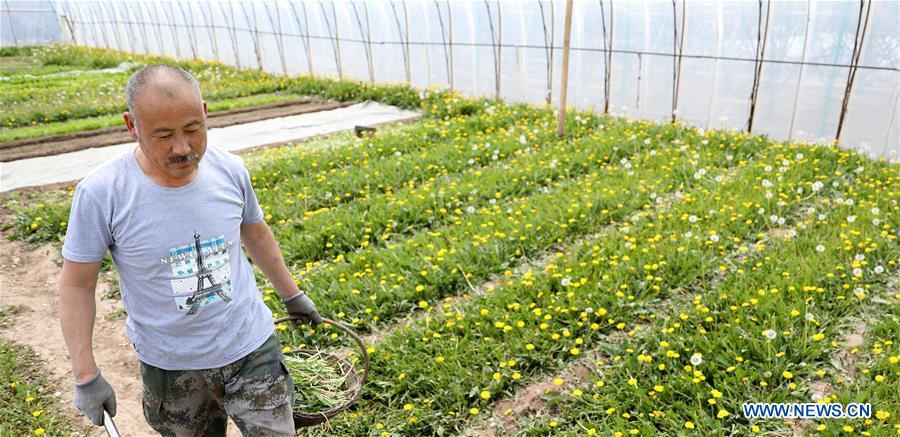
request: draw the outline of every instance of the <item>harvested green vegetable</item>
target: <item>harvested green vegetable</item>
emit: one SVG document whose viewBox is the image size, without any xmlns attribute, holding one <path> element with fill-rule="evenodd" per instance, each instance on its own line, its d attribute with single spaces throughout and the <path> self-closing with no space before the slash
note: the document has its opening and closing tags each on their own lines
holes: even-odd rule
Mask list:
<svg viewBox="0 0 900 437">
<path fill-rule="evenodd" d="M 345 404 L 351 399 L 351 394 L 347 389 L 346 376 L 341 373 L 337 363 L 333 360 L 321 354 L 316 354 L 305 358 L 289 355 L 285 355 L 285 364 L 294 381 L 294 410 L 305 412 L 319 412 L 329 410 Z"/>
</svg>

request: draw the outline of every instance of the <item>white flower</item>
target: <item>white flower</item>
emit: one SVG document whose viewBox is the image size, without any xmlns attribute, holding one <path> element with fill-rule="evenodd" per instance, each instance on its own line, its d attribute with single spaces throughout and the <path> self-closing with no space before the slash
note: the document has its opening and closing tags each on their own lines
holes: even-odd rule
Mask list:
<svg viewBox="0 0 900 437">
<path fill-rule="evenodd" d="M 880 212 L 879 208 L 875 207 L 874 206 L 871 210 L 872 214 L 874 215 L 878 215 Z"/>
<path fill-rule="evenodd" d="M 819 214 L 817 217 L 818 220 L 820 221 L 824 221 L 826 219 L 827 215 L 825 214 Z"/>
<path fill-rule="evenodd" d="M 880 224 L 880 220 L 878 219 L 873 219 L 872 222 L 874 226 L 879 226 Z"/>
<path fill-rule="evenodd" d="M 519 140 L 520 144 L 524 145 L 527 144 L 527 140 L 525 135 L 523 134 L 519 136 Z"/>
<path fill-rule="evenodd" d="M 471 148 L 471 150 L 476 151 L 478 150 L 479 146 L 477 144 L 473 144 Z"/>
<path fill-rule="evenodd" d="M 396 151 L 393 156 L 400 157 L 402 156 L 402 152 L 400 151 Z"/>
<path fill-rule="evenodd" d="M 823 187 L 824 184 L 820 181 L 817 181 L 813 183 L 811 188 L 812 188 L 813 191 L 816 192 L 820 191 Z"/>
<path fill-rule="evenodd" d="M 647 139 L 645 139 L 643 143 L 646 145 L 649 145 L 651 142 L 649 138 Z"/>
<path fill-rule="evenodd" d="M 849 223 L 853 223 L 855 220 L 855 216 L 851 216 L 853 215 L 847 217 L 847 222 Z"/>
<path fill-rule="evenodd" d="M 698 353 L 696 353 L 691 356 L 690 361 L 692 365 L 697 366 L 698 366 L 703 362 L 702 355 Z"/>
<path fill-rule="evenodd" d="M 767 188 L 772 187 L 773 184 L 770 181 L 766 179 L 765 178 L 762 182 L 762 186 Z"/>
<path fill-rule="evenodd" d="M 719 236 L 717 235 L 713 235 L 709 237 L 712 242 L 718 242 L 719 240 Z"/>
<path fill-rule="evenodd" d="M 564 277 L 561 281 L 562 286 L 567 287 L 571 282 L 571 278 L 567 276 L 568 277 Z"/>
<path fill-rule="evenodd" d="M 817 245 L 815 249 L 819 252 L 823 252 L 825 251 L 825 247 L 824 246 L 820 244 L 821 245 Z"/>
<path fill-rule="evenodd" d="M 816 318 L 815 317 L 812 313 L 807 312 L 804 316 L 805 320 L 808 321 L 812 321 Z"/>
<path fill-rule="evenodd" d="M 857 261 L 861 261 L 865 259 L 865 255 L 861 254 L 856 254 L 854 258 Z"/>
<path fill-rule="evenodd" d="M 777 222 L 779 219 L 780 218 L 776 215 L 771 215 L 770 217 L 770 221 L 773 222 Z"/>
<path fill-rule="evenodd" d="M 797 153 L 795 156 L 796 159 L 799 160 L 803 159 L 804 155 L 801 153 Z"/>
<path fill-rule="evenodd" d="M 558 160 L 557 159 L 553 159 L 549 165 L 549 168 L 553 169 L 556 168 L 557 164 L 558 164 Z"/>
<path fill-rule="evenodd" d="M 495 205 L 496 203 L 496 199 L 490 199 L 489 202 L 490 205 Z"/>
<path fill-rule="evenodd" d="M 838 181 L 834 181 L 833 183 L 832 181 L 832 185 L 833 187 L 837 187 L 839 186 L 839 182 Z"/>
<path fill-rule="evenodd" d="M 475 212 L 475 208 L 473 206 L 469 206 L 466 208 L 466 212 L 470 214 L 474 213 Z"/>
<path fill-rule="evenodd" d="M 857 269 L 853 269 L 853 275 L 857 277 L 861 277 L 863 273 L 863 272 L 861 268 L 855 268 Z"/>
<path fill-rule="evenodd" d="M 698 219 L 695 215 L 690 215 L 688 219 L 689 222 L 691 223 L 695 223 L 699 220 Z"/>
<path fill-rule="evenodd" d="M 873 269 L 876 274 L 880 274 L 884 272 L 884 267 L 880 265 L 878 265 Z"/>
<path fill-rule="evenodd" d="M 769 172 L 773 171 L 772 170 L 772 167 L 770 165 L 766 165 L 764 168 L 764 171 Z"/>
<path fill-rule="evenodd" d="M 763 332 L 764 336 L 770 340 L 774 339 L 777 335 L 777 334 L 774 330 L 770 329 L 767 330 Z"/>
</svg>

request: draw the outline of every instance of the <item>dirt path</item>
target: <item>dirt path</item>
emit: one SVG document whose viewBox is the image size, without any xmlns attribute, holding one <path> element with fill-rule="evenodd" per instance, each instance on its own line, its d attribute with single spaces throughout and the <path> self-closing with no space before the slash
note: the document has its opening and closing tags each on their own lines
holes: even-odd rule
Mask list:
<svg viewBox="0 0 900 437">
<path fill-rule="evenodd" d="M 65 414 L 78 417 L 72 399 L 70 364 L 57 317 L 57 279 L 59 268 L 54 261 L 60 258 L 57 249 L 50 245 L 35 247 L 5 239 L 6 235 L 0 235 L 0 307 L 14 307 L 8 326 L 0 331 L 0 338 L 33 348 L 46 365 L 44 369 L 51 381 L 55 381 L 59 389 Z M 157 435 L 146 423 L 142 412 L 139 364 L 125 333 L 125 322 L 121 315 L 121 301 L 102 298 L 108 285 L 102 281 L 97 290 L 97 315 L 94 331 L 94 351 L 96 360 L 104 375 L 116 391 L 118 407 L 115 423 L 123 436 L 148 436 Z M 106 436 L 102 427 L 92 428 L 91 436 Z M 228 436 L 240 436 L 235 426 L 230 422 Z M 85 421 L 79 416 L 76 421 Z"/>
<path fill-rule="evenodd" d="M 0 144 L 0 162 L 5 162 L 28 158 L 47 156 L 92 148 L 131 142 L 131 138 L 124 126 L 116 126 L 106 128 L 60 135 L 9 141 Z M 351 105 L 355 102 L 328 103 L 316 101 L 308 98 L 279 102 L 251 107 L 209 113 L 208 128 L 217 128 L 268 119 L 334 109 Z"/>
</svg>

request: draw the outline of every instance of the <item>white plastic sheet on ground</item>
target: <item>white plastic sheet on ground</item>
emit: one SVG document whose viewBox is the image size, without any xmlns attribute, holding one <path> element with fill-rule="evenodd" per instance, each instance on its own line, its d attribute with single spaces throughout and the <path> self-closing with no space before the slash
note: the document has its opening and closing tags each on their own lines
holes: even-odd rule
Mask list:
<svg viewBox="0 0 900 437">
<path fill-rule="evenodd" d="M 373 125 L 407 120 L 418 117 L 418 113 L 372 102 L 364 102 L 347 107 L 331 110 L 270 119 L 208 130 L 208 145 L 231 151 L 245 149 L 257 146 L 303 139 L 351 129 L 356 125 Z M 57 155 L 0 163 L 0 193 L 18 188 L 78 180 L 109 160 L 134 150 L 136 143 L 131 143 L 89 149 Z"/>
</svg>

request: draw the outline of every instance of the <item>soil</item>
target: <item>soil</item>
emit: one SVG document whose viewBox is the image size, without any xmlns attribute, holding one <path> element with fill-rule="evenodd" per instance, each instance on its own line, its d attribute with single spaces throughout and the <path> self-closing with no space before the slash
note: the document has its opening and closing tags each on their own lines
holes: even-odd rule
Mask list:
<svg viewBox="0 0 900 437">
<path fill-rule="evenodd" d="M 133 141 L 124 125 L 67 134 L 17 140 L 0 143 L 0 162 L 5 162 L 28 158 L 47 156 L 104 146 L 126 143 Z M 351 105 L 355 102 L 343 102 L 339 103 L 321 102 L 308 98 L 279 102 L 251 107 L 208 113 L 208 128 L 217 128 L 267 119 L 328 110 Z"/>
<path fill-rule="evenodd" d="M 525 420 L 548 413 L 550 408 L 546 399 L 547 395 L 561 391 L 561 387 L 555 385 L 553 381 L 558 377 L 564 378 L 567 385 L 583 383 L 592 372 L 592 364 L 603 357 L 599 351 L 589 351 L 586 356 L 569 365 L 560 373 L 528 385 L 519 390 L 512 398 L 498 402 L 494 407 L 492 413 L 492 420 L 480 423 L 472 429 L 471 436 L 484 437 L 498 435 L 517 435 L 520 426 Z"/>
<path fill-rule="evenodd" d="M 0 332 L 1 338 L 33 349 L 43 362 L 46 375 L 59 388 L 63 414 L 70 417 L 77 424 L 88 423 L 74 407 L 70 361 L 59 324 L 57 285 L 60 255 L 53 245 L 31 246 L 21 242 L 6 240 L 8 231 L 0 234 L 0 308 L 14 307 L 5 326 Z M 144 420 L 141 402 L 142 384 L 140 378 L 139 363 L 126 336 L 121 301 L 103 298 L 110 284 L 101 280 L 96 291 L 97 313 L 94 329 L 94 354 L 99 367 L 116 392 L 117 400 L 117 413 L 114 420 L 121 434 L 127 436 L 148 436 L 157 435 Z M 106 431 L 101 427 L 93 427 L 89 436 L 106 436 Z M 240 436 L 234 424 L 230 422 L 228 436 Z"/>
</svg>

